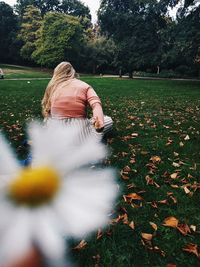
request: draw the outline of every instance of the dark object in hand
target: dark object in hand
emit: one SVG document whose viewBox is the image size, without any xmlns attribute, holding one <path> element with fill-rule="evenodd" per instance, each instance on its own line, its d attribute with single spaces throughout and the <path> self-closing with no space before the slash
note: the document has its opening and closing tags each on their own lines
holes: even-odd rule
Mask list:
<svg viewBox="0 0 200 267">
<path fill-rule="evenodd" d="M 100 127 L 102 128 L 96 128 L 96 131 L 99 133 L 103 132 L 104 128 L 105 127 Z"/>
</svg>

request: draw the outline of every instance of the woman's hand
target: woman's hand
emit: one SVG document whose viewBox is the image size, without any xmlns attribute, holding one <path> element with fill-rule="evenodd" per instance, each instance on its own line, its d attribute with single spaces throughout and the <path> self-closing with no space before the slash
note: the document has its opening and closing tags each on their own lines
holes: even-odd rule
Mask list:
<svg viewBox="0 0 200 267">
<path fill-rule="evenodd" d="M 103 124 L 102 124 L 98 118 L 97 116 L 96 118 L 94 118 L 93 124 L 97 132 L 102 132 L 104 128 Z"/>
</svg>

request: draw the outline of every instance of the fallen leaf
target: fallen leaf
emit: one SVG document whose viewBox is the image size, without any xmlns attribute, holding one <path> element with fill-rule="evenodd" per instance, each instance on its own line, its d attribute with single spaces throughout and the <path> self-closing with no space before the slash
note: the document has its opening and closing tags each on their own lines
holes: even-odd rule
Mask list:
<svg viewBox="0 0 200 267">
<path fill-rule="evenodd" d="M 196 226 L 194 225 L 190 225 L 190 230 L 191 228 L 193 232 L 196 232 Z"/>
<path fill-rule="evenodd" d="M 188 186 L 184 186 L 183 188 L 186 194 L 190 194 L 192 192 L 186 187 Z"/>
<path fill-rule="evenodd" d="M 189 135 L 185 135 L 187 136 L 183 139 L 187 141 L 187 140 L 191 140 L 190 139 Z"/>
<path fill-rule="evenodd" d="M 178 230 L 185 236 L 189 233 L 191 233 L 191 231 L 188 225 L 186 224 L 181 224 L 179 223 L 177 227 Z"/>
<path fill-rule="evenodd" d="M 132 169 L 128 166 L 126 166 L 123 168 L 123 172 L 130 172 L 131 170 Z"/>
<path fill-rule="evenodd" d="M 154 163 L 158 163 L 161 162 L 161 158 L 158 156 L 153 156 L 149 159 Z"/>
<path fill-rule="evenodd" d="M 176 267 L 177 265 L 173 263 L 169 263 L 168 265 L 167 263 L 167 267 Z"/>
<path fill-rule="evenodd" d="M 74 248 L 72 249 L 79 250 L 84 249 L 86 247 L 87 243 L 85 240 L 81 240 L 79 244 Z"/>
<path fill-rule="evenodd" d="M 135 229 L 135 225 L 133 221 L 132 220 L 129 224 L 129 227 L 134 230 Z"/>
<path fill-rule="evenodd" d="M 183 147 L 184 145 L 183 141 L 182 143 L 181 141 L 179 144 L 180 147 Z"/>
<path fill-rule="evenodd" d="M 180 164 L 175 162 L 173 162 L 172 165 L 173 166 L 177 168 L 181 167 L 180 166 Z"/>
<path fill-rule="evenodd" d="M 197 244 L 188 243 L 183 249 L 182 247 L 182 250 L 187 252 L 190 253 L 194 254 L 199 258 L 200 257 L 200 253 L 199 253 Z"/>
<path fill-rule="evenodd" d="M 127 213 L 125 213 L 125 214 L 121 216 L 121 218 L 124 224 L 129 224 L 128 217 Z"/>
<path fill-rule="evenodd" d="M 136 162 L 135 158 L 131 158 L 131 160 L 129 161 L 132 165 L 133 164 Z"/>
<path fill-rule="evenodd" d="M 158 228 L 156 224 L 152 222 L 149 222 L 152 227 L 156 232 Z"/>
<path fill-rule="evenodd" d="M 121 178 L 124 180 L 129 180 L 129 177 L 128 176 L 123 174 L 122 172 L 121 174 Z"/>
<path fill-rule="evenodd" d="M 95 239 L 99 240 L 103 235 L 103 233 L 101 229 L 98 229 L 97 236 L 97 238 Z"/>
<path fill-rule="evenodd" d="M 166 255 L 166 253 L 158 247 L 156 246 L 154 246 L 153 249 L 154 252 L 158 253 L 162 256 L 165 257 Z"/>
<path fill-rule="evenodd" d="M 142 238 L 146 240 L 151 241 L 153 237 L 153 235 L 151 234 L 145 233 L 141 233 Z"/>
<path fill-rule="evenodd" d="M 170 197 L 174 203 L 175 205 L 177 202 L 176 196 L 175 198 L 172 194 Z"/>
<path fill-rule="evenodd" d="M 131 136 L 134 137 L 138 137 L 138 133 L 132 133 Z"/>
<path fill-rule="evenodd" d="M 178 175 L 178 173 L 174 173 L 169 176 L 173 179 L 176 179 Z"/>
<path fill-rule="evenodd" d="M 179 220 L 178 222 L 178 218 L 177 220 L 176 218 L 172 216 L 170 217 L 165 218 L 163 225 L 165 226 L 174 227 L 172 228 L 177 228 Z"/>
<path fill-rule="evenodd" d="M 143 200 L 143 198 L 136 193 L 131 193 L 127 195 L 125 195 L 123 196 L 126 203 L 127 202 L 131 202 L 133 200 Z"/>
</svg>

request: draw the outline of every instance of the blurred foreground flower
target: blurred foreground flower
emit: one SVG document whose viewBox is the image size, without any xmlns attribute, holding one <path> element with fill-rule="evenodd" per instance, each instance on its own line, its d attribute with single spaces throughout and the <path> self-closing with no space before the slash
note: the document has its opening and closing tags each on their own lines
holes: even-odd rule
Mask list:
<svg viewBox="0 0 200 267">
<path fill-rule="evenodd" d="M 0 135 L 0 182 L 1 186 L 0 193 L 0 267 L 8 266 L 28 253 L 35 246 L 39 249 L 47 261 L 57 267 L 64 266 L 65 250 L 65 241 L 64 237 L 83 237 L 88 233 L 102 227 L 108 220 L 108 214 L 112 208 L 117 189 L 114 179 L 113 171 L 106 169 L 96 170 L 86 166 L 92 162 L 96 162 L 104 158 L 106 153 L 105 148 L 102 144 L 98 143 L 91 136 L 85 143 L 79 144 L 77 143 L 79 133 L 77 129 L 64 126 L 58 123 L 51 122 L 48 126 L 43 126 L 38 123 L 33 123 L 29 128 L 29 134 L 32 141 L 32 155 L 33 159 L 32 166 L 27 168 L 21 168 L 12 153 L 11 149 Z"/>
</svg>

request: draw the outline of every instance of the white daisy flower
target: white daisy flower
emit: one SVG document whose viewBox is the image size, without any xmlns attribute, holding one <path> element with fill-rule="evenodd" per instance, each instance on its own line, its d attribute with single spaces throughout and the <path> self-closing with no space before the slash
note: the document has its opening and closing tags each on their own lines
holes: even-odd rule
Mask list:
<svg viewBox="0 0 200 267">
<path fill-rule="evenodd" d="M 86 165 L 104 158 L 106 153 L 105 148 L 102 144 L 98 143 L 91 137 L 83 144 L 77 144 L 78 131 L 74 128 L 69 128 L 58 123 L 50 123 L 47 128 L 38 123 L 33 123 L 29 129 L 29 134 L 32 141 L 32 152 L 33 162 L 31 167 L 23 168 L 19 165 L 10 148 L 1 135 L 0 138 L 0 182 L 1 186 L 0 191 L 0 266 L 4 267 L 16 261 L 28 253 L 33 246 L 37 246 L 48 261 L 54 266 L 58 267 L 63 266 L 65 254 L 65 239 L 62 237 L 72 237 L 83 238 L 86 234 L 99 228 L 106 224 L 108 220 L 108 214 L 112 208 L 112 206 L 117 190 L 112 169 L 105 169 L 97 170 L 86 167 Z"/>
</svg>

